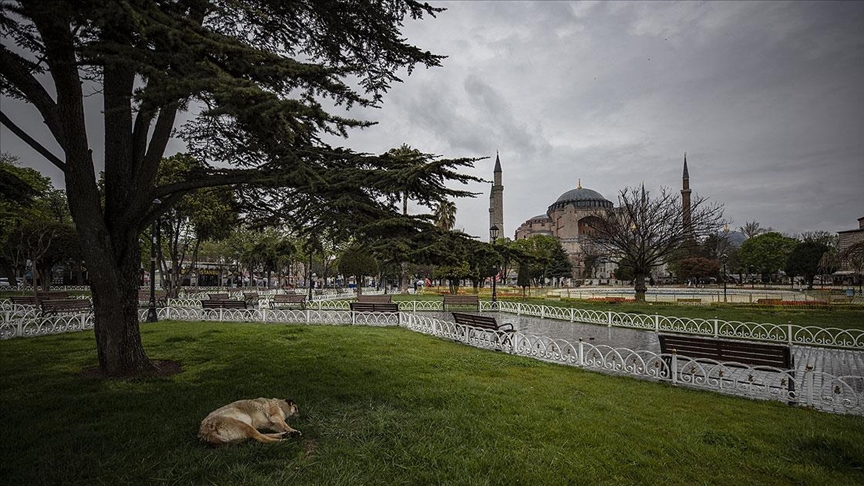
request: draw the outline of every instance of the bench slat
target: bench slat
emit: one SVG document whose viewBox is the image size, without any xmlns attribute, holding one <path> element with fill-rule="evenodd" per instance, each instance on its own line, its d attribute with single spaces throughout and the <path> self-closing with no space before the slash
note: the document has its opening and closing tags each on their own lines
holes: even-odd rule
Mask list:
<svg viewBox="0 0 864 486">
<path fill-rule="evenodd" d="M 361 295 L 357 297 L 357 303 L 391 303 L 392 301 L 391 295 Z"/>
<path fill-rule="evenodd" d="M 270 303 L 271 308 L 277 308 L 277 304 L 286 304 L 288 305 L 278 306 L 288 308 L 294 307 L 295 306 L 290 304 L 298 304 L 301 309 L 305 309 L 306 301 L 306 296 L 298 294 L 287 294 L 285 295 L 279 294 L 273 296 L 273 298 Z"/>
<path fill-rule="evenodd" d="M 91 303 L 89 300 L 75 299 L 54 299 L 52 300 L 42 300 L 41 303 L 42 312 L 47 315 L 66 314 L 74 314 L 91 311 Z"/>
<path fill-rule="evenodd" d="M 453 306 L 468 306 L 468 305 L 477 307 L 479 311 L 479 300 L 478 296 L 474 295 L 443 295 L 443 305 L 445 310 L 448 305 Z"/>
<path fill-rule="evenodd" d="M 452 314 L 455 321 L 458 324 L 485 329 L 492 330 L 514 331 L 512 323 L 498 324 L 495 317 L 479 315 L 453 312 Z M 509 329 L 504 329 L 505 326 L 509 326 Z"/>
<path fill-rule="evenodd" d="M 245 301 L 231 300 L 209 300 L 201 300 L 202 308 L 225 308 L 246 309 L 247 305 Z"/>
<path fill-rule="evenodd" d="M 392 303 L 359 302 L 351 302 L 350 307 L 351 311 L 364 312 L 398 313 L 399 311 L 398 304 Z"/>
<path fill-rule="evenodd" d="M 660 335 L 661 353 L 668 353 L 673 350 L 680 355 L 696 359 L 711 359 L 717 361 L 733 361 L 752 366 L 770 366 L 785 369 L 791 369 L 793 365 L 790 349 L 786 346 L 770 344 L 723 340 L 719 339 L 665 335 Z"/>
</svg>

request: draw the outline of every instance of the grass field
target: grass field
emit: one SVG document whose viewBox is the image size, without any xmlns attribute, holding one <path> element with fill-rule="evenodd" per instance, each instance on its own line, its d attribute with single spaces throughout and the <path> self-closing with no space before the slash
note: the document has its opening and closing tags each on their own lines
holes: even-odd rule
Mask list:
<svg viewBox="0 0 864 486">
<path fill-rule="evenodd" d="M 180 361 L 184 371 L 167 379 L 105 380 L 81 375 L 82 370 L 96 365 L 92 332 L 86 332 L 0 342 L 3 379 L 0 388 L 0 420 L 4 425 L 0 451 L 0 477 L 4 484 L 549 484 L 864 484 L 864 417 L 841 416 L 599 374 L 468 347 L 395 328 L 166 322 L 141 325 L 145 346 L 152 359 Z M 272 445 L 250 443 L 224 448 L 205 447 L 196 440 L 197 425 L 208 412 L 235 399 L 261 397 L 293 398 L 301 406 L 301 416 L 288 421 L 305 435 Z"/>
</svg>

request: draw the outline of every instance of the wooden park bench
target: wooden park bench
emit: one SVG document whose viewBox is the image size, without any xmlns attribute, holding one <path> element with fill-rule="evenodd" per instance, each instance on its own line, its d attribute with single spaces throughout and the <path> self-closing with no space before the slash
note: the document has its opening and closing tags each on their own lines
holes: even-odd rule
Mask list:
<svg viewBox="0 0 864 486">
<path fill-rule="evenodd" d="M 292 293 L 293 294 L 278 294 L 273 296 L 270 302 L 270 307 L 274 309 L 281 308 L 289 308 L 299 307 L 301 310 L 306 308 L 306 296 Z"/>
<path fill-rule="evenodd" d="M 446 311 L 448 305 L 453 306 L 472 306 L 478 310 L 479 310 L 479 299 L 477 295 L 443 295 L 443 309 Z"/>
<path fill-rule="evenodd" d="M 660 334 L 659 339 L 662 354 L 670 353 L 696 360 L 710 360 L 724 363 L 728 362 L 739 363 L 746 366 L 771 367 L 783 370 L 789 370 L 794 368 L 794 360 L 789 346 L 765 343 L 720 339 L 705 337 Z M 787 387 L 790 391 L 794 390 L 794 383 L 790 380 Z M 671 362 L 671 358 L 666 358 L 667 363 Z"/>
<path fill-rule="evenodd" d="M 46 300 L 50 300 L 69 299 L 69 295 L 67 291 L 49 291 L 47 292 L 37 292 L 36 296 L 38 301 Z"/>
<path fill-rule="evenodd" d="M 154 298 L 157 306 L 159 307 L 163 307 L 167 305 L 167 291 L 156 291 L 154 294 Z M 138 290 L 138 297 L 139 305 L 146 307 L 149 303 L 150 298 L 150 294 L 149 290 Z"/>
<path fill-rule="evenodd" d="M 62 314 L 75 314 L 90 313 L 92 309 L 90 301 L 81 299 L 50 299 L 46 300 L 41 300 L 40 303 L 42 314 L 46 316 L 52 316 Z"/>
<path fill-rule="evenodd" d="M 366 302 L 352 302 L 349 309 L 353 312 L 368 312 L 391 313 L 398 313 L 399 311 L 398 304 L 392 303 Z"/>
<path fill-rule="evenodd" d="M 356 298 L 358 303 L 390 303 L 392 302 L 391 298 L 392 296 L 388 294 L 383 295 L 360 295 Z"/>
<path fill-rule="evenodd" d="M 228 293 L 208 293 L 208 296 L 210 300 L 229 300 L 230 298 Z"/>
<path fill-rule="evenodd" d="M 241 300 L 213 299 L 208 300 L 201 300 L 202 308 L 205 309 L 246 309 L 247 307 L 246 301 Z"/>
<path fill-rule="evenodd" d="M 498 324 L 495 318 L 490 316 L 454 312 L 452 313 L 455 323 L 486 330 L 511 332 L 516 331 L 511 323 Z M 504 327 L 509 326 L 509 328 Z"/>
<path fill-rule="evenodd" d="M 9 298 L 13 305 L 21 305 L 36 306 L 38 303 L 37 297 L 31 295 L 29 296 L 10 296 Z"/>
<path fill-rule="evenodd" d="M 692 304 L 701 303 L 703 299 L 699 298 L 677 298 L 675 303 Z"/>
</svg>

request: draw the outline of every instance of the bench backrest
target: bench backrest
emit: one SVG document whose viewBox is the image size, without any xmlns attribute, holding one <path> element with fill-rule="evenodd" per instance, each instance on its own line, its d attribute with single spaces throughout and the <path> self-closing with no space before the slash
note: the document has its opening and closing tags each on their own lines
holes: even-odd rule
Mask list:
<svg viewBox="0 0 864 486">
<path fill-rule="evenodd" d="M 786 346 L 771 344 L 676 335 L 659 335 L 661 353 L 668 353 L 673 352 L 686 357 L 698 359 L 709 359 L 724 362 L 733 361 L 752 366 L 769 366 L 784 369 L 791 369 L 793 365 L 790 348 Z"/>
<path fill-rule="evenodd" d="M 36 295 L 39 301 L 45 300 L 49 300 L 68 299 L 69 296 L 67 291 L 50 291 L 48 292 L 38 292 Z"/>
<path fill-rule="evenodd" d="M 227 293 L 208 293 L 209 299 L 212 300 L 228 300 L 229 298 L 229 294 Z"/>
<path fill-rule="evenodd" d="M 446 295 L 446 293 L 443 297 L 443 306 L 446 308 L 447 305 L 454 306 L 473 306 L 479 308 L 479 299 L 477 295 Z"/>
<path fill-rule="evenodd" d="M 480 301 L 477 295 L 444 295 L 443 297 L 445 303 L 476 303 Z"/>
<path fill-rule="evenodd" d="M 357 302 L 362 303 L 392 303 L 391 295 L 359 295 L 357 298 Z"/>
<path fill-rule="evenodd" d="M 304 302 L 307 296 L 298 294 L 278 295 L 273 296 L 274 302 L 281 303 L 297 303 Z"/>
<path fill-rule="evenodd" d="M 75 313 L 83 311 L 89 311 L 91 307 L 91 304 L 89 300 L 77 299 L 50 299 L 41 301 L 41 305 L 43 313 Z"/>
<path fill-rule="evenodd" d="M 351 311 L 364 312 L 398 313 L 399 311 L 398 304 L 390 303 L 362 302 L 351 302 L 350 307 Z"/>
<path fill-rule="evenodd" d="M 259 299 L 259 294 L 256 292 L 244 292 L 243 295 L 244 295 L 244 299 L 251 300 L 255 300 Z"/>
<path fill-rule="evenodd" d="M 9 298 L 12 303 L 18 305 L 36 305 L 37 301 L 36 297 L 31 295 L 32 296 L 10 296 Z"/>
<path fill-rule="evenodd" d="M 218 299 L 214 300 L 212 299 L 210 300 L 201 300 L 202 308 L 234 308 L 247 309 L 246 301 L 234 300 L 226 300 Z"/>
<path fill-rule="evenodd" d="M 452 314 L 457 324 L 466 325 L 474 327 L 478 327 L 486 329 L 497 330 L 499 326 L 495 318 L 490 316 L 477 315 L 471 314 L 453 312 Z"/>
</svg>

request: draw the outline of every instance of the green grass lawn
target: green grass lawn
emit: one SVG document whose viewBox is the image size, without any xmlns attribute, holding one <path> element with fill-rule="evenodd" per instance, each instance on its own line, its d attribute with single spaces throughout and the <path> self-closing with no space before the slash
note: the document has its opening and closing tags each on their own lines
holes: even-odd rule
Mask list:
<svg viewBox="0 0 864 486">
<path fill-rule="evenodd" d="M 96 365 L 92 332 L 0 341 L 0 360 L 2 364 L 0 474 L 3 484 L 551 484 L 864 484 L 864 417 L 841 416 L 600 374 L 467 347 L 396 328 L 167 322 L 141 325 L 145 346 L 151 358 L 181 361 L 184 372 L 169 378 L 110 380 L 81 376 L 81 370 Z M 236 399 L 261 397 L 293 398 L 301 408 L 301 416 L 288 421 L 305 435 L 271 445 L 251 443 L 221 448 L 205 447 L 195 437 L 200 420 L 214 409 Z"/>
</svg>

